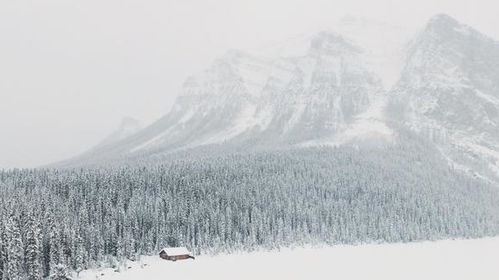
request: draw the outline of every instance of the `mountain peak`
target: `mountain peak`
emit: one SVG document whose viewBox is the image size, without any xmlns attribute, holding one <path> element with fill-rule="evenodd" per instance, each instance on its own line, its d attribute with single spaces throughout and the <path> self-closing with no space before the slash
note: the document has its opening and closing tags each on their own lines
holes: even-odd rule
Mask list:
<svg viewBox="0 0 499 280">
<path fill-rule="evenodd" d="M 460 24 L 457 20 L 450 16 L 446 14 L 440 13 L 442 14 L 437 14 L 430 18 L 428 25 L 439 24 L 454 25 L 458 25 Z"/>
<path fill-rule="evenodd" d="M 439 14 L 432 17 L 429 21 L 426 26 L 425 31 L 435 34 L 437 34 L 445 38 L 450 38 L 456 36 L 462 38 L 462 36 L 469 37 L 480 33 L 475 30 L 466 24 L 461 23 L 452 17 L 448 15 L 444 14 Z"/>
<path fill-rule="evenodd" d="M 480 48 L 490 49 L 492 45 L 496 44 L 495 40 L 481 33 L 469 25 L 459 22 L 455 19 L 445 14 L 440 14 L 431 18 L 423 30 L 410 45 L 410 55 L 419 52 L 427 52 L 432 53 L 431 57 L 438 59 L 448 58 L 452 56 L 454 60 L 462 60 L 462 55 L 473 53 L 475 58 L 467 62 L 477 61 L 476 56 L 483 57 L 483 50 L 478 51 Z M 490 54 L 494 56 L 495 54 Z"/>
<path fill-rule="evenodd" d="M 343 53 L 359 53 L 360 49 L 353 44 L 342 36 L 334 32 L 328 31 L 322 31 L 315 35 L 312 39 L 310 47 L 314 51 L 318 51 L 322 53 L 334 54 Z"/>
</svg>

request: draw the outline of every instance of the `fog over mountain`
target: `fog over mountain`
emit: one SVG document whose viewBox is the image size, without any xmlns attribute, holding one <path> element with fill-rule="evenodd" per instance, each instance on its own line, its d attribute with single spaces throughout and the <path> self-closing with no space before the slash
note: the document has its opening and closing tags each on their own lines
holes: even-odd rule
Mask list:
<svg viewBox="0 0 499 280">
<path fill-rule="evenodd" d="M 94 163 L 121 158 L 130 158 L 184 151 L 208 146 L 229 147 L 237 151 L 262 150 L 319 146 L 366 145 L 389 145 L 398 142 L 400 130 L 407 130 L 430 141 L 452 167 L 488 181 L 496 181 L 499 174 L 498 130 L 499 116 L 499 46 L 498 42 L 447 15 L 441 14 L 432 17 L 417 33 L 403 32 L 396 26 L 378 22 L 352 18 L 343 19 L 335 30 L 323 31 L 252 52 L 231 50 L 217 59 L 203 71 L 188 78 L 171 111 L 155 123 L 132 135 L 115 141 L 113 145 L 101 145 L 71 162 Z M 375 44 L 381 40 L 371 34 L 387 34 L 386 44 Z"/>
<path fill-rule="evenodd" d="M 248 50 L 253 54 L 272 58 L 292 56 L 307 49 L 311 38 L 321 31 L 331 31 L 346 37 L 354 36 L 369 56 L 366 67 L 382 77 L 384 86 L 391 86 L 398 80 L 400 51 L 391 46 L 398 45 L 406 30 L 412 33 L 434 14 L 444 12 L 494 38 L 499 38 L 498 21 L 495 11 L 499 8 L 495 0 L 441 0 L 401 1 L 381 0 L 377 1 L 355 0 L 273 0 L 235 1 L 229 0 L 155 1 L 109 0 L 105 2 L 94 0 L 81 2 L 54 0 L 37 1 L 21 0 L 0 2 L 0 132 L 0 168 L 35 167 L 71 157 L 91 148 L 116 129 L 124 115 L 143 120 L 147 125 L 157 120 L 169 111 L 188 76 L 200 72 L 229 49 Z M 376 25 L 364 24 L 359 18 L 375 19 Z M 398 26 L 386 33 L 383 22 Z M 337 21 L 345 21 L 343 29 Z"/>
</svg>

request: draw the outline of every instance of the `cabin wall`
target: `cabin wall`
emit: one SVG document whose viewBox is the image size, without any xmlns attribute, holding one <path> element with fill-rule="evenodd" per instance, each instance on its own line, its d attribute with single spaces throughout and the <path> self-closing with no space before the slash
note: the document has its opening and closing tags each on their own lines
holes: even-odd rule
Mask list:
<svg viewBox="0 0 499 280">
<path fill-rule="evenodd" d="M 188 259 L 191 257 L 188 255 L 179 255 L 173 256 L 169 256 L 165 253 L 163 252 L 159 254 L 162 259 L 169 260 L 181 260 Z"/>
</svg>

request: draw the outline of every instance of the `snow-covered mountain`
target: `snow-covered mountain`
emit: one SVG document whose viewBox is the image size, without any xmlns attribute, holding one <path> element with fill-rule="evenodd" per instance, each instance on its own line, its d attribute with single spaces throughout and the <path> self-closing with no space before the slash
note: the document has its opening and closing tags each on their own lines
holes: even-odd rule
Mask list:
<svg viewBox="0 0 499 280">
<path fill-rule="evenodd" d="M 451 17 L 444 15 L 438 15 L 431 19 L 425 28 L 412 42 L 408 50 L 406 63 L 398 83 L 392 91 L 393 110 L 396 117 L 405 126 L 428 138 L 434 142 L 453 166 L 485 178 L 499 177 L 499 43 L 468 26 L 461 24 Z"/>
<path fill-rule="evenodd" d="M 232 50 L 218 59 L 204 72 L 190 77 L 185 81 L 183 89 L 171 111 L 161 119 L 138 133 L 104 149 L 94 149 L 99 156 L 110 156 L 129 155 L 159 151 L 170 151 L 212 144 L 220 144 L 228 142 L 241 143 L 256 143 L 267 146 L 292 145 L 323 138 L 329 138 L 345 130 L 356 121 L 356 116 L 367 111 L 384 93 L 383 85 L 379 77 L 369 69 L 363 58 L 365 50 L 352 41 L 336 33 L 327 31 L 319 33 L 310 38 L 309 46 L 306 52 L 300 55 L 279 57 L 272 59 L 264 56 L 260 57 L 242 51 Z"/>
<path fill-rule="evenodd" d="M 91 161 L 170 152 L 211 145 L 228 145 L 243 149 L 262 148 L 269 149 L 282 147 L 353 144 L 358 145 L 368 142 L 395 143 L 400 130 L 409 130 L 430 140 L 452 166 L 488 180 L 497 181 L 499 176 L 499 43 L 446 15 L 437 15 L 431 19 L 415 37 L 410 30 L 377 22 L 346 18 L 331 30 L 303 36 L 253 52 L 232 50 L 216 60 L 204 72 L 188 77 L 171 111 L 162 118 L 139 132 L 108 145 L 101 145 L 79 158 Z"/>
</svg>

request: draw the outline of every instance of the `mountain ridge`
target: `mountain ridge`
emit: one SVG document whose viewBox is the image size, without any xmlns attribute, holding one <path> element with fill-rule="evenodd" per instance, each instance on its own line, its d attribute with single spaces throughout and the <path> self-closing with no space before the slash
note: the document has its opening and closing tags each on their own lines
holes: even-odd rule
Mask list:
<svg viewBox="0 0 499 280">
<path fill-rule="evenodd" d="M 422 30 L 412 40 L 396 38 L 387 40 L 389 44 L 372 37 L 371 31 L 390 27 L 349 20 L 337 31 L 323 31 L 308 37 L 308 49 L 292 55 L 271 58 L 233 49 L 216 60 L 204 72 L 188 77 L 171 111 L 159 120 L 138 133 L 117 142 L 111 147 L 97 149 L 69 162 L 92 161 L 145 154 L 166 153 L 212 145 L 232 145 L 247 150 L 257 147 L 265 148 L 356 145 L 364 145 L 370 142 L 391 144 L 398 141 L 399 126 L 430 139 L 452 166 L 488 180 L 499 182 L 499 144 L 496 140 L 499 121 L 499 69 L 499 43 L 447 15 L 440 14 L 431 18 Z M 487 159 L 473 159 L 485 155 Z"/>
</svg>

